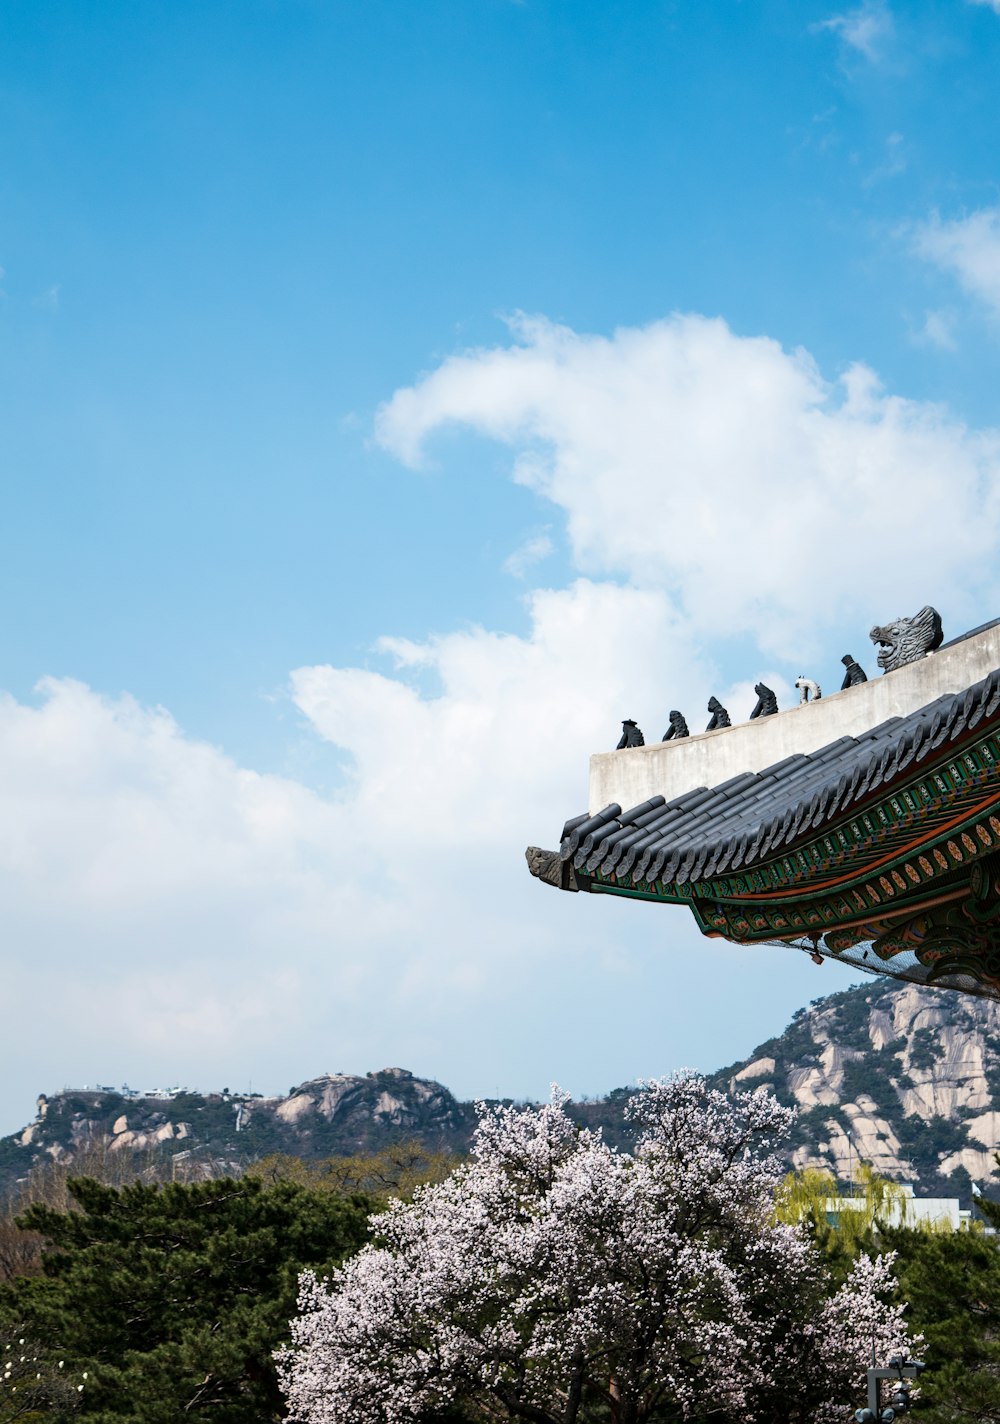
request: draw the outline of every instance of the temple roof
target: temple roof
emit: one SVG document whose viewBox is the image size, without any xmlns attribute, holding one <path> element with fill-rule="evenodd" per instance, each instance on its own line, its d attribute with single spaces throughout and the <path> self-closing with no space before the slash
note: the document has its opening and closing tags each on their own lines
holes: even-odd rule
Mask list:
<svg viewBox="0 0 1000 1424">
<path fill-rule="evenodd" d="M 964 739 L 970 732 L 1000 720 L 1000 668 L 961 693 L 943 695 L 908 716 L 893 717 L 857 737 L 844 736 L 812 753 L 792 755 L 760 772 L 740 774 L 712 788 L 701 787 L 670 800 L 656 795 L 625 811 L 614 803 L 592 816 L 587 812 L 565 823 L 559 854 L 584 876 L 598 874 L 636 883 L 660 880 L 683 884 L 744 869 L 810 834 Z"/>
<path fill-rule="evenodd" d="M 927 607 L 915 619 L 871 630 L 886 676 L 748 723 L 590 757 L 590 810 L 565 823 L 558 852 L 528 847 L 530 873 L 549 885 L 688 907 L 703 934 L 743 944 L 780 942 L 808 951 L 817 964 L 830 957 L 865 970 L 1000 998 L 1000 626 L 996 622 L 939 646 L 940 618 Z M 921 629 L 928 640 L 886 667 L 913 629 Z"/>
</svg>

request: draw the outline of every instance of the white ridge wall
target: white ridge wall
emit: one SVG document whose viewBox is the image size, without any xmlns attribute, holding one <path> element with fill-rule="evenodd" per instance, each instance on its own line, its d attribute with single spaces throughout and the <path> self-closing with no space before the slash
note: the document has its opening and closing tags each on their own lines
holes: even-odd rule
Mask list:
<svg viewBox="0 0 1000 1424">
<path fill-rule="evenodd" d="M 669 800 L 700 787 L 714 787 L 743 772 L 759 772 L 795 753 L 811 753 L 844 736 L 858 736 L 894 716 L 903 716 L 922 708 L 944 694 L 962 692 L 1000 667 L 1000 629 L 997 625 L 891 673 L 880 674 L 861 685 L 757 720 L 681 739 L 590 756 L 589 811 L 594 815 L 612 802 L 626 810 L 659 793 Z"/>
</svg>

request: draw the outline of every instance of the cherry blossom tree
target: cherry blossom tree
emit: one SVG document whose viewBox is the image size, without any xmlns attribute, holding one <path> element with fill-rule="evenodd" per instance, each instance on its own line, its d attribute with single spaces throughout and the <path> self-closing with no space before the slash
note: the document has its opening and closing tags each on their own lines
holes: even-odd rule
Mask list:
<svg viewBox="0 0 1000 1424">
<path fill-rule="evenodd" d="M 442 1183 L 426 1187 L 373 1220 L 377 1238 L 325 1283 L 305 1273 L 290 1347 L 278 1360 L 292 1419 L 308 1424 L 409 1424 L 455 1410 L 462 1419 L 538 1424 L 667 1421 L 836 1421 L 861 1397 L 873 1345 L 880 1360 L 907 1348 L 900 1308 L 883 1303 L 892 1286 L 891 1261 L 861 1259 L 844 1288 L 832 1293 L 823 1260 L 803 1230 L 777 1221 L 772 1200 L 781 1172 L 771 1150 L 792 1116 L 763 1089 L 730 1100 L 689 1072 L 649 1083 L 629 1103 L 640 1133 L 634 1154 L 618 1152 L 572 1122 L 556 1089 L 549 1106 L 521 1109 L 481 1105 L 472 1159 Z"/>
</svg>

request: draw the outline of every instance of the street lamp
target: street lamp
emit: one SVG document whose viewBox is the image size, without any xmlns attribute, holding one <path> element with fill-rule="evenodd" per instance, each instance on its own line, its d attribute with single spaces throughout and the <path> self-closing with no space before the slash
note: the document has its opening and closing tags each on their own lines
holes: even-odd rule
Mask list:
<svg viewBox="0 0 1000 1424">
<path fill-rule="evenodd" d="M 856 1424 L 891 1424 L 899 1416 L 908 1412 L 910 1408 L 909 1381 L 917 1378 L 925 1368 L 924 1361 L 906 1360 L 896 1357 L 884 1368 L 870 1367 L 867 1373 L 868 1402 L 867 1407 L 856 1411 L 854 1417 Z M 889 1405 L 882 1409 L 880 1397 L 882 1380 L 891 1380 L 897 1383 Z"/>
</svg>

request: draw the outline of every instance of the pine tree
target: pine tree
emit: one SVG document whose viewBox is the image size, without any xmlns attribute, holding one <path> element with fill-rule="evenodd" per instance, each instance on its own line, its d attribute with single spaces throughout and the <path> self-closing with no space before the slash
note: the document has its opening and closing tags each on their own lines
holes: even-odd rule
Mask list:
<svg viewBox="0 0 1000 1424">
<path fill-rule="evenodd" d="M 924 1336 L 921 1353 L 928 1367 L 920 1378 L 921 1401 L 916 1415 L 927 1424 L 1000 1424 L 1000 1248 L 995 1237 L 976 1231 L 944 1232 L 898 1229 L 883 1232 L 882 1246 L 895 1252 L 900 1296 L 908 1302 L 907 1316 L 912 1330 Z"/>
<path fill-rule="evenodd" d="M 287 1337 L 301 1270 L 327 1271 L 366 1241 L 370 1201 L 281 1183 L 269 1186 L 250 1178 L 185 1185 L 108 1187 L 86 1180 L 71 1183 L 77 1210 L 60 1212 L 38 1203 L 25 1211 L 20 1223 L 47 1239 L 43 1275 L 0 1288 L 0 1322 L 13 1323 L 77 1370 L 88 1369 L 88 1383 L 76 1417 L 105 1424 L 127 1419 L 135 1424 L 174 1424 L 180 1419 L 228 1424 L 251 1424 L 283 1416 L 271 1354 Z"/>
</svg>

